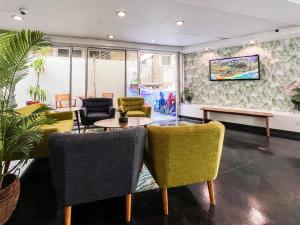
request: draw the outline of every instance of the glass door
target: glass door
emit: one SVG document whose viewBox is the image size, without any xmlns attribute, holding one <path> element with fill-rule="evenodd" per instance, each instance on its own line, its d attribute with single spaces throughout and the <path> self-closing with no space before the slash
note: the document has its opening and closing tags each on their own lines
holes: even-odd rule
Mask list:
<svg viewBox="0 0 300 225">
<path fill-rule="evenodd" d="M 126 96 L 138 96 L 139 94 L 139 89 L 138 62 L 138 51 L 126 51 L 126 88 L 127 86 L 126 92 Z"/>
<path fill-rule="evenodd" d="M 72 63 L 71 84 L 71 92 L 72 96 L 71 99 L 73 105 L 75 99 L 76 105 L 77 107 L 81 107 L 82 104 L 81 99 L 86 96 L 85 95 L 85 84 L 86 80 L 85 75 L 86 53 L 86 49 L 84 48 L 75 48 L 75 46 L 72 50 Z"/>
<path fill-rule="evenodd" d="M 140 95 L 145 98 L 146 104 L 152 106 L 153 112 L 153 116 L 165 115 L 166 116 L 176 116 L 176 95 L 177 61 L 177 54 L 159 53 L 145 52 L 141 52 L 140 57 L 140 72 L 139 76 L 140 88 Z"/>
<path fill-rule="evenodd" d="M 117 98 L 121 97 L 125 95 L 125 50 L 96 49 L 88 49 L 88 67 L 87 90 L 87 97 L 102 97 L 104 93 L 109 93 L 113 94 L 113 102 L 116 107 L 117 103 Z"/>
</svg>

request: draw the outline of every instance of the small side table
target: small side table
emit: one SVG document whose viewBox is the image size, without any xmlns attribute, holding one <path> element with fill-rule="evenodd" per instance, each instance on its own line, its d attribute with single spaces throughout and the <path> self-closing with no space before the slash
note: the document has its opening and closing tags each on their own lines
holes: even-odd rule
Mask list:
<svg viewBox="0 0 300 225">
<path fill-rule="evenodd" d="M 66 107 L 62 108 L 58 108 L 53 111 L 60 112 L 66 112 L 70 111 L 75 113 L 76 121 L 78 128 L 79 134 L 80 132 L 80 127 L 79 116 L 79 112 L 81 108 L 79 107 Z"/>
</svg>

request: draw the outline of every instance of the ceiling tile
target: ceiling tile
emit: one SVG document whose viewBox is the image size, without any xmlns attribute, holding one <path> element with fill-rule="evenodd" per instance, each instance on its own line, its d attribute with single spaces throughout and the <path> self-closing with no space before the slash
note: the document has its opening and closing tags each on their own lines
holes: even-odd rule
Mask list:
<svg viewBox="0 0 300 225">
<path fill-rule="evenodd" d="M 97 39 L 100 38 L 100 23 L 94 22 L 89 22 L 78 20 L 74 20 L 74 19 L 70 22 L 71 28 L 71 32 L 74 37 L 79 37 L 83 38 L 84 37 L 89 38 L 93 38 Z"/>
<path fill-rule="evenodd" d="M 75 19 L 80 20 L 95 22 L 100 22 L 101 18 L 102 15 L 105 8 L 106 1 L 104 0 L 65 0 L 67 10 L 69 11 L 70 17 Z"/>
<path fill-rule="evenodd" d="M 132 42 L 149 43 L 153 40 L 158 44 L 184 46 L 216 40 L 222 37 L 228 38 L 263 32 L 278 28 L 288 27 L 295 24 L 300 24 L 300 5 L 290 3 L 285 0 L 207 0 L 85 0 L 0 0 L 0 29 L 6 29 L 19 30 L 25 28 L 44 30 L 47 34 L 86 38 L 98 38 L 107 39 L 107 35 L 112 34 L 116 36 L 116 40 Z M 20 7 L 27 8 L 29 12 L 20 23 L 11 18 L 12 14 L 17 13 Z M 119 10 L 125 10 L 128 15 L 120 19 L 115 12 Z M 186 20 L 184 26 L 178 27 L 174 24 L 178 20 Z"/>
</svg>

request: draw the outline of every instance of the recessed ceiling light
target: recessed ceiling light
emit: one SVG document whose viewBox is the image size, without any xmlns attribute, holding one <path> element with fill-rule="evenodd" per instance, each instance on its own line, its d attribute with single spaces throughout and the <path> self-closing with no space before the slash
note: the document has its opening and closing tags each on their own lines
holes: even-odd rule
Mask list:
<svg viewBox="0 0 300 225">
<path fill-rule="evenodd" d="M 286 1 L 297 4 L 300 4 L 300 0 L 286 0 Z"/>
<path fill-rule="evenodd" d="M 177 21 L 176 24 L 177 26 L 181 26 L 186 22 L 184 21 Z"/>
<path fill-rule="evenodd" d="M 107 37 L 110 39 L 114 39 L 116 37 L 113 35 L 108 35 Z"/>
<path fill-rule="evenodd" d="M 125 11 L 121 10 L 119 12 L 118 10 L 116 14 L 120 17 L 125 17 L 127 13 Z"/>
<path fill-rule="evenodd" d="M 22 21 L 23 19 L 23 17 L 19 15 L 12 15 L 12 18 L 17 21 Z"/>
<path fill-rule="evenodd" d="M 151 43 L 154 43 L 155 41 L 156 40 L 151 40 Z"/>
</svg>

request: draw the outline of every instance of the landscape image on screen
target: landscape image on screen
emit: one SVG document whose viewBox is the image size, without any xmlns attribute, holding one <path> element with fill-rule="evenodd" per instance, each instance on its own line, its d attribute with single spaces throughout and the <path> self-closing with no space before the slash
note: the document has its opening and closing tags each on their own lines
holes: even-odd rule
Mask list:
<svg viewBox="0 0 300 225">
<path fill-rule="evenodd" d="M 223 80 L 254 80 L 259 79 L 259 57 L 258 55 L 254 55 L 252 56 L 248 56 L 228 58 L 224 59 L 212 60 L 210 62 L 210 80 L 214 81 Z"/>
</svg>

